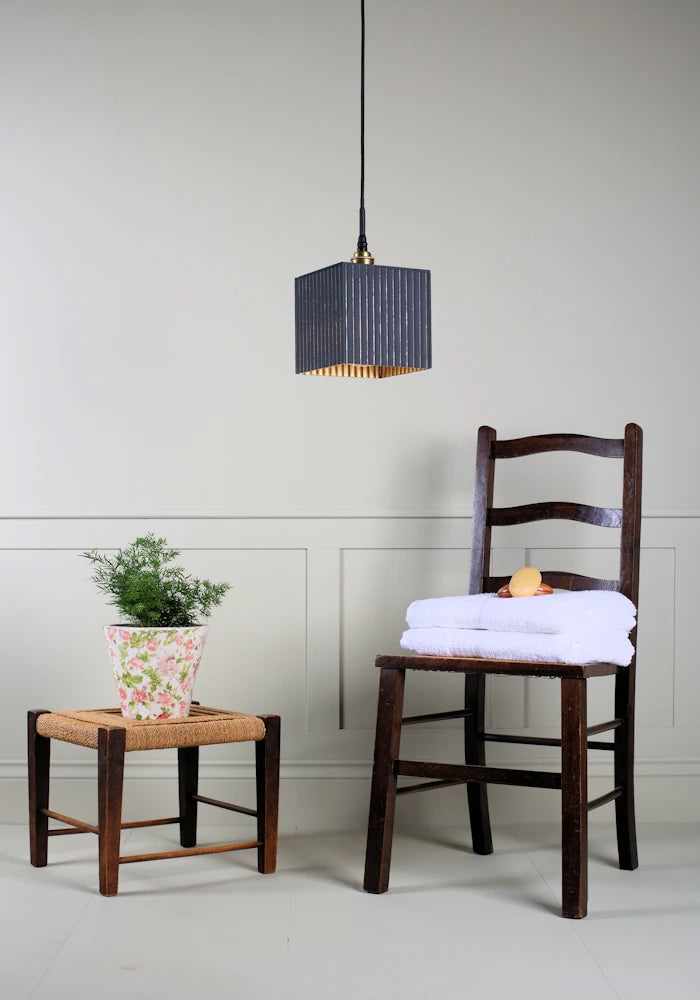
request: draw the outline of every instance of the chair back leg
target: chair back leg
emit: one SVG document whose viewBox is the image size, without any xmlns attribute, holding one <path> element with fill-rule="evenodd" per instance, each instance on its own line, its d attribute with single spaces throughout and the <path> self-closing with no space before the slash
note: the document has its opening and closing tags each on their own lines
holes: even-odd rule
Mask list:
<svg viewBox="0 0 700 1000">
<path fill-rule="evenodd" d="M 484 719 L 485 703 L 485 674 L 467 675 L 465 679 L 465 710 L 469 713 L 464 720 L 465 764 L 485 765 Z M 485 782 L 467 782 L 466 786 L 473 847 L 475 854 L 487 855 L 493 852 L 488 801 L 487 786 Z"/>
<path fill-rule="evenodd" d="M 281 721 L 278 715 L 261 716 L 265 724 L 265 738 L 255 743 L 256 761 L 257 822 L 258 840 L 262 844 L 258 848 L 258 872 L 266 874 L 275 873 L 276 867 L 278 832 L 278 816 L 280 753 L 280 737 Z"/>
<path fill-rule="evenodd" d="M 587 680 L 575 678 L 561 680 L 561 696 L 562 816 L 562 912 L 566 918 L 584 918 L 587 911 L 588 824 L 587 757 Z"/>
<path fill-rule="evenodd" d="M 179 815 L 180 819 L 180 843 L 183 848 L 192 848 L 196 846 L 197 836 L 197 817 L 198 803 L 196 797 L 198 793 L 199 753 L 199 746 L 178 748 Z"/>
<path fill-rule="evenodd" d="M 40 736 L 36 731 L 36 720 L 41 714 L 45 714 L 46 710 L 28 711 L 28 773 L 29 807 L 30 860 L 33 867 L 42 867 L 47 865 L 48 837 L 48 817 L 41 811 L 49 808 L 50 752 L 50 739 Z"/>
<path fill-rule="evenodd" d="M 393 766 L 399 755 L 405 679 L 405 670 L 398 668 L 381 668 L 380 673 L 378 705 L 365 867 L 364 886 L 365 891 L 376 893 L 386 892 L 388 888 L 393 834 L 397 781 Z"/>
<path fill-rule="evenodd" d="M 109 896 L 117 895 L 118 889 L 122 801 L 126 731 L 122 728 L 99 727 L 98 736 L 98 820 L 99 842 L 99 890 L 102 895 Z"/>
</svg>

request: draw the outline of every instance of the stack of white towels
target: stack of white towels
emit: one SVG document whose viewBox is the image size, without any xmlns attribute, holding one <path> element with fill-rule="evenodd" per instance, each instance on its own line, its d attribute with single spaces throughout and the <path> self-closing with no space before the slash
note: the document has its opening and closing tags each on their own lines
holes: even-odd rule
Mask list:
<svg viewBox="0 0 700 1000">
<path fill-rule="evenodd" d="M 636 609 L 633 603 L 621 593 L 610 591 L 582 591 L 578 592 L 558 592 L 551 595 L 502 599 L 493 594 L 436 598 L 415 601 L 408 607 L 406 619 L 409 627 L 401 639 L 401 647 L 424 655 L 453 656 L 559 663 L 585 664 L 602 662 L 628 666 L 635 652 L 628 635 L 635 626 Z"/>
</svg>

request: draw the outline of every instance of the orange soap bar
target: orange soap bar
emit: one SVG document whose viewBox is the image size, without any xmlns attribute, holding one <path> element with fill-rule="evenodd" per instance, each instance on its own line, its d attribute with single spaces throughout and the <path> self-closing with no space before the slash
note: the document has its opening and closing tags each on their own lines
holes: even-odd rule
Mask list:
<svg viewBox="0 0 700 1000">
<path fill-rule="evenodd" d="M 513 597 L 519 597 L 534 596 L 538 588 L 542 582 L 542 577 L 540 571 L 533 567 L 525 566 L 516 571 L 511 578 L 509 585 L 510 592 Z"/>
</svg>

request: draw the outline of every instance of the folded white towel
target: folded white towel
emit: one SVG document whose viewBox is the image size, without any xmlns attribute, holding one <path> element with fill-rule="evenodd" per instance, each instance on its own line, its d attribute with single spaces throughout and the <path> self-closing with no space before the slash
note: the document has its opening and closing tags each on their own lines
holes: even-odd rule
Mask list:
<svg viewBox="0 0 700 1000">
<path fill-rule="evenodd" d="M 410 628 L 430 628 L 435 627 L 481 629 L 506 632 L 557 634 L 578 630 L 620 630 L 628 634 L 635 625 L 636 610 L 634 604 L 619 592 L 607 591 L 556 592 L 552 595 L 505 599 L 499 599 L 493 594 L 436 598 L 414 601 L 407 610 L 406 621 Z"/>
<path fill-rule="evenodd" d="M 626 633 L 620 630 L 598 631 L 572 631 L 555 634 L 536 634 L 457 628 L 417 628 L 404 631 L 401 641 L 401 647 L 424 655 L 469 657 L 559 663 L 583 664 L 602 662 L 626 666 L 630 664 L 634 650 Z M 513 599 L 502 603 L 513 603 L 524 599 Z M 545 602 L 548 598 L 541 597 L 533 600 Z"/>
</svg>

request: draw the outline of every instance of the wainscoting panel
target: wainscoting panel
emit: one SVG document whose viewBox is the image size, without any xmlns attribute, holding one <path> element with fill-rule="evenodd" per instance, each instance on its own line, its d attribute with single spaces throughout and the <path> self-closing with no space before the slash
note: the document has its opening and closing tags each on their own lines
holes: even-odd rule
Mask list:
<svg viewBox="0 0 700 1000">
<path fill-rule="evenodd" d="M 316 788 L 304 798 L 309 826 L 333 826 L 326 793 L 331 778 L 337 815 L 347 821 L 342 788 L 347 788 L 359 826 L 365 821 L 365 796 L 352 781 L 368 790 L 378 678 L 373 660 L 378 652 L 399 652 L 407 605 L 415 598 L 467 592 L 471 518 L 421 514 L 408 516 L 157 518 L 0 518 L 0 577 L 2 581 L 4 680 L 0 734 L 0 794 L 6 820 L 23 822 L 26 709 L 115 704 L 115 694 L 100 627 L 115 618 L 90 581 L 90 566 L 77 556 L 87 548 L 114 549 L 151 530 L 183 549 L 183 563 L 196 574 L 230 581 L 234 588 L 212 618 L 210 637 L 195 691 L 198 700 L 252 712 L 276 711 L 283 716 L 283 778 L 295 787 Z M 638 670 L 637 775 L 647 819 L 661 801 L 669 817 L 700 818 L 700 798 L 692 795 L 700 777 L 700 673 L 695 642 L 700 548 L 700 511 L 647 513 L 643 519 Z M 510 529 L 494 538 L 494 571 L 506 575 L 526 563 L 616 576 L 615 533 L 592 535 L 587 525 L 533 525 Z M 500 678 L 488 685 L 487 725 L 497 730 L 555 736 L 559 725 L 559 684 Z M 410 675 L 405 708 L 409 713 L 453 708 L 462 704 L 461 678 Z M 402 749 L 406 755 L 458 761 L 462 744 L 460 723 L 407 729 Z M 90 808 L 95 762 L 78 747 L 56 747 L 54 777 Z M 212 748 L 203 763 L 203 777 L 220 781 L 249 781 L 253 764 L 243 751 Z M 490 761 L 548 767 L 556 762 L 555 750 L 494 745 L 487 748 Z M 130 757 L 129 775 L 169 783 L 176 776 L 173 755 L 152 753 Z M 590 721 L 611 717 L 612 683 L 603 678 L 590 686 Z M 591 778 L 608 781 L 610 762 L 594 755 Z"/>
</svg>

